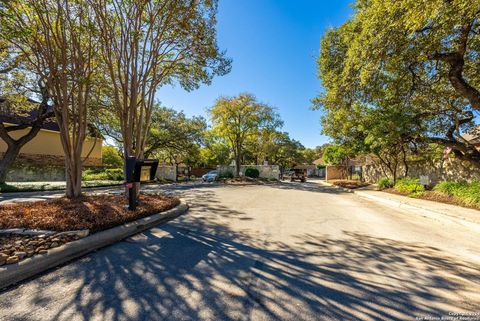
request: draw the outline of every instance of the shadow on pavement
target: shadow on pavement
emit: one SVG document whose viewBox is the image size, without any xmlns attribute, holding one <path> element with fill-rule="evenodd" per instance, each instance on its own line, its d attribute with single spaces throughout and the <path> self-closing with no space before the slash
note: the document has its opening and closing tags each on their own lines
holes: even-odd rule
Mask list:
<svg viewBox="0 0 480 321">
<path fill-rule="evenodd" d="M 326 186 L 313 182 L 307 182 L 303 183 L 299 182 L 281 182 L 276 183 L 272 184 L 268 184 L 267 186 L 280 189 L 287 190 L 291 190 L 304 191 L 321 193 L 336 194 L 352 194 L 341 189 L 334 187 Z"/>
<path fill-rule="evenodd" d="M 206 215 L 188 215 L 88 256 L 53 273 L 48 273 L 28 284 L 28 296 L 32 314 L 27 316 L 9 315 L 14 318 L 38 319 L 37 310 L 43 309 L 49 320 L 92 320 L 92 313 L 100 319 L 117 320 L 387 320 L 395 321 L 414 320 L 418 316 L 448 316 L 447 303 L 454 303 L 462 311 L 474 311 L 480 302 L 463 303 L 480 289 L 479 266 L 466 263 L 454 258 L 449 258 L 435 248 L 344 231 L 343 238 L 305 234 L 297 237 L 295 247 L 282 242 L 264 243 L 260 234 L 235 232 L 226 225 L 215 224 L 219 216 L 235 219 L 252 219 L 245 213 L 221 206 L 212 191 L 200 189 L 195 191 L 196 211 Z M 21 285 L 1 294 L 1 307 L 4 312 L 20 303 L 16 299 L 23 289 Z M 284 188 L 299 188 L 290 184 Z M 311 188 L 305 184 L 300 188 Z"/>
</svg>

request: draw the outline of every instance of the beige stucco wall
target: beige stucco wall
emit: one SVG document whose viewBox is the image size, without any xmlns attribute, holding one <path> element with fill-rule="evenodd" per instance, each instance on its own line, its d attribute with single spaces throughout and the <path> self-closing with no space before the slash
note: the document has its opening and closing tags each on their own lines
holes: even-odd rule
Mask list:
<svg viewBox="0 0 480 321">
<path fill-rule="evenodd" d="M 334 165 L 330 165 L 326 167 L 326 171 L 325 178 L 327 180 L 342 179 L 346 179 L 347 177 L 347 170 L 346 166 Z"/>
<path fill-rule="evenodd" d="M 42 129 L 32 140 L 22 147 L 21 152 L 23 154 L 39 155 L 60 156 L 64 155 L 59 132 Z M 94 159 L 101 159 L 102 155 L 102 140 L 99 138 L 96 139 L 88 137 L 85 141 L 82 152 L 82 157 L 86 157 L 93 147 L 92 153 L 91 151 L 89 158 Z M 11 133 L 11 137 L 17 138 L 26 134 L 28 129 L 16 131 Z M 0 139 L 0 154 L 6 151 L 7 147 L 6 143 Z"/>
</svg>

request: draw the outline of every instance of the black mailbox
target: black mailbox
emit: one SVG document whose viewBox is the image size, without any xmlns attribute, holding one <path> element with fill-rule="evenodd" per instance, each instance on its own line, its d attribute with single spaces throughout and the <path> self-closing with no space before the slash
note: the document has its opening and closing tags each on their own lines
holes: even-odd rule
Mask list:
<svg viewBox="0 0 480 321">
<path fill-rule="evenodd" d="M 136 183 L 154 180 L 157 170 L 159 161 L 154 159 L 137 159 L 133 156 L 129 156 L 126 160 L 126 185 L 128 189 L 129 195 L 129 210 L 135 210 L 137 203 L 137 198 Z"/>
<path fill-rule="evenodd" d="M 142 182 L 149 181 L 155 179 L 155 177 L 158 166 L 159 161 L 154 159 L 136 159 L 135 157 L 131 156 L 126 159 L 126 183 L 138 182 Z"/>
</svg>

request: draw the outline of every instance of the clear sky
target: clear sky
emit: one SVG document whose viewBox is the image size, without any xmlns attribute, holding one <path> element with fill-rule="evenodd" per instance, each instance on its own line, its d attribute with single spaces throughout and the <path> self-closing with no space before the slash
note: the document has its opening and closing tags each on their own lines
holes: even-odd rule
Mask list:
<svg viewBox="0 0 480 321">
<path fill-rule="evenodd" d="M 231 96 L 244 92 L 254 93 L 258 100 L 276 107 L 285 123 L 283 130 L 289 132 L 291 137 L 300 141 L 307 147 L 314 147 L 328 141 L 327 137 L 321 136 L 320 111 L 310 111 L 310 100 L 320 92 L 321 86 L 317 76 L 316 58 L 319 52 L 319 45 L 322 34 L 330 27 L 339 25 L 348 19 L 352 12 L 349 0 L 220 0 L 217 29 L 219 46 L 227 51 L 227 55 L 233 59 L 232 71 L 228 75 L 215 78 L 210 86 L 203 85 L 197 90 L 188 93 L 180 87 L 164 87 L 159 90 L 157 97 L 165 106 L 184 111 L 188 115 L 206 115 L 206 110 L 220 96 L 226 95 Z"/>
</svg>

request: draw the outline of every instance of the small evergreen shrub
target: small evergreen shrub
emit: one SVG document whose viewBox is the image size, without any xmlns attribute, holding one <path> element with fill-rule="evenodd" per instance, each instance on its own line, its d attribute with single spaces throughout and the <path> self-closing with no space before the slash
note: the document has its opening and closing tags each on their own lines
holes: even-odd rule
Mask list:
<svg viewBox="0 0 480 321">
<path fill-rule="evenodd" d="M 220 175 L 220 178 L 225 178 L 229 179 L 234 178 L 234 176 L 233 172 L 229 171 L 226 172 Z"/>
<path fill-rule="evenodd" d="M 380 190 L 393 187 L 394 185 L 393 180 L 390 179 L 386 177 L 382 177 L 384 178 L 380 178 L 377 183 L 378 187 Z"/>
<path fill-rule="evenodd" d="M 415 178 L 406 177 L 404 178 L 398 179 L 394 187 L 396 191 L 403 193 L 406 193 L 410 194 L 424 191 L 424 187 L 420 184 L 420 180 Z"/>
<path fill-rule="evenodd" d="M 254 178 L 258 178 L 259 176 L 259 170 L 255 168 L 247 168 L 245 171 L 245 176 L 247 177 Z"/>
<path fill-rule="evenodd" d="M 123 169 L 121 168 L 111 168 L 107 169 L 99 168 L 91 168 L 83 171 L 82 175 L 82 179 L 86 181 L 103 180 L 112 180 L 119 181 L 124 179 L 123 176 Z"/>
<path fill-rule="evenodd" d="M 480 181 L 474 181 L 470 183 L 462 182 L 452 182 L 444 181 L 446 182 L 441 182 L 435 186 L 434 191 L 439 192 L 446 195 L 460 199 L 463 202 L 468 205 L 480 204 Z"/>
</svg>

